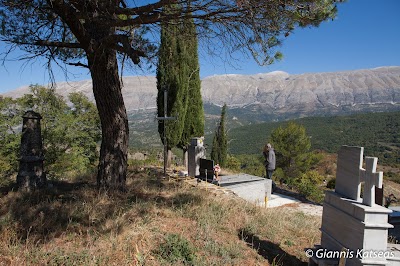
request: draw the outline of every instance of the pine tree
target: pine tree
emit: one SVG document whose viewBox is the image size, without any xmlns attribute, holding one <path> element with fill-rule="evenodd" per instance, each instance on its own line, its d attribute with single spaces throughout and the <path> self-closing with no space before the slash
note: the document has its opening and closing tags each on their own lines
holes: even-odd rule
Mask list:
<svg viewBox="0 0 400 266">
<path fill-rule="evenodd" d="M 310 138 L 307 134 L 304 126 L 290 121 L 287 125 L 279 127 L 272 132 L 270 137 L 270 141 L 273 145 L 275 150 L 279 152 L 280 156 L 278 163 L 284 172 L 286 181 L 297 178 L 302 174 L 308 171 L 316 158 L 310 150 L 311 146 L 311 142 Z"/>
<path fill-rule="evenodd" d="M 157 87 L 158 91 L 157 100 L 158 117 L 164 116 L 164 90 L 168 90 L 167 107 L 167 116 L 177 118 L 173 121 L 160 121 L 158 128 L 159 134 L 164 143 L 164 122 L 165 124 L 165 130 L 168 153 L 170 154 L 171 148 L 176 147 L 181 140 L 185 120 L 187 104 L 187 95 L 188 83 L 186 82 L 187 72 L 187 68 L 184 62 L 186 49 L 183 38 L 178 37 L 181 33 L 182 24 L 178 20 L 162 23 L 161 29 L 161 44 L 159 50 L 159 59 L 157 69 Z M 165 12 L 168 13 L 170 8 L 166 8 Z M 170 166 L 170 155 L 167 163 Z M 176 9 L 177 5 L 169 7 Z"/>
<path fill-rule="evenodd" d="M 191 138 L 196 137 L 200 137 L 204 135 L 204 112 L 201 91 L 200 71 L 198 55 L 198 42 L 196 28 L 193 19 L 186 19 L 183 23 L 183 34 L 179 37 L 184 39 L 185 48 L 184 61 L 187 65 L 188 93 L 187 97 L 188 99 L 188 104 L 184 127 L 181 140 L 178 147 L 182 149 L 184 153 L 184 159 Z"/>
<path fill-rule="evenodd" d="M 224 104 L 223 109 L 222 107 L 220 122 L 216 130 L 213 141 L 211 153 L 211 158 L 216 164 L 220 164 L 221 168 L 225 166 L 227 161 L 227 136 L 226 132 L 225 127 L 226 107 L 227 108 L 226 104 Z"/>
<path fill-rule="evenodd" d="M 101 122 L 102 136 L 98 167 L 97 179 L 99 186 L 115 189 L 124 189 L 126 184 L 129 131 L 128 117 L 122 95 L 122 85 L 120 81 L 119 70 L 124 61 L 138 64 L 152 57 L 155 50 L 154 39 L 147 37 L 158 34 L 159 25 L 173 23 L 176 18 L 193 17 L 200 28 L 205 40 L 210 40 L 210 50 L 219 49 L 212 46 L 230 48 L 252 56 L 259 64 L 271 64 L 282 56 L 275 48 L 280 46 L 284 38 L 298 27 L 318 26 L 322 21 L 335 18 L 338 0 L 284 1 L 279 0 L 263 1 L 248 1 L 244 4 L 240 1 L 178 1 L 183 4 L 193 3 L 190 8 L 176 8 L 167 14 L 164 9 L 170 6 L 172 1 L 156 1 L 150 4 L 146 1 L 68 1 L 58 0 L 44 1 L 0 0 L 0 39 L 7 45 L 2 55 L 6 56 L 14 51 L 19 55 L 19 51 L 26 52 L 21 57 L 28 60 L 44 57 L 49 70 L 53 64 L 85 67 L 90 71 L 93 82 L 93 92 Z"/>
</svg>

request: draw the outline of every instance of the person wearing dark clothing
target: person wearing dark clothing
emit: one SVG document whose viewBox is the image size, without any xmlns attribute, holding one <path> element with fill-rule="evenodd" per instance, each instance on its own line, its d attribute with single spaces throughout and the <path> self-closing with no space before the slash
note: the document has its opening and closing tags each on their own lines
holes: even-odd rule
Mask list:
<svg viewBox="0 0 400 266">
<path fill-rule="evenodd" d="M 267 175 L 265 176 L 269 179 L 272 179 L 272 175 L 275 169 L 276 165 L 276 161 L 274 149 L 273 149 L 271 144 L 269 143 L 267 144 L 266 144 L 263 151 L 263 155 L 265 159 L 264 165 L 265 165 L 266 173 Z"/>
<path fill-rule="evenodd" d="M 264 146 L 263 155 L 265 159 L 264 163 L 266 171 L 266 178 L 271 179 L 274 171 L 276 167 L 276 159 L 274 149 L 273 149 L 271 144 L 269 143 Z M 274 192 L 276 189 L 276 185 L 274 181 L 272 181 L 272 189 L 271 193 L 275 193 Z"/>
</svg>

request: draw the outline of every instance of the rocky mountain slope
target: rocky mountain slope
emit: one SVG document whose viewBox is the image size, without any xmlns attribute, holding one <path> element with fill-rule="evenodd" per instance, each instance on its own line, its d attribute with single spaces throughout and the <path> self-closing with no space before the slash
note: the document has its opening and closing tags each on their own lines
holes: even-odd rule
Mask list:
<svg viewBox="0 0 400 266">
<path fill-rule="evenodd" d="M 254 122 L 277 120 L 300 117 L 319 115 L 332 115 L 356 112 L 400 110 L 400 66 L 360 70 L 326 73 L 310 73 L 298 75 L 291 75 L 287 73 L 278 71 L 269 73 L 250 75 L 222 75 L 206 77 L 202 81 L 202 92 L 206 113 L 219 114 L 219 108 L 212 108 L 226 103 L 234 117 L 243 119 L 248 118 Z M 123 78 L 124 87 L 123 92 L 126 106 L 129 113 L 148 111 L 155 112 L 156 104 L 156 78 L 151 76 L 133 76 Z M 67 82 L 57 84 L 57 92 L 65 96 L 71 92 L 80 91 L 94 99 L 91 90 L 91 81 Z M 18 97 L 28 92 L 28 87 L 23 87 L 4 94 L 5 96 Z"/>
</svg>

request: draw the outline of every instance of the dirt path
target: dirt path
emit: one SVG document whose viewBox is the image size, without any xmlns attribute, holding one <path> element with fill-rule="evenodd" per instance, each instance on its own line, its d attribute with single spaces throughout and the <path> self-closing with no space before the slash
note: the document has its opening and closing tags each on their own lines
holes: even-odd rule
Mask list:
<svg viewBox="0 0 400 266">
<path fill-rule="evenodd" d="M 295 212 L 300 211 L 304 212 L 306 214 L 316 216 L 321 216 L 322 218 L 322 213 L 323 207 L 320 205 L 311 204 L 307 203 L 295 202 L 297 203 L 291 203 L 276 207 L 274 208 L 286 208 L 291 210 Z"/>
</svg>

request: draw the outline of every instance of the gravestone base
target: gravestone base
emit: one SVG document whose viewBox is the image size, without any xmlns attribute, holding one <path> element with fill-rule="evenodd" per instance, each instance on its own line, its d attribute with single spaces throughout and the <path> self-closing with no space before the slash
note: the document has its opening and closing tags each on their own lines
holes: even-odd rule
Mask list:
<svg viewBox="0 0 400 266">
<path fill-rule="evenodd" d="M 361 265 L 388 265 L 387 256 L 378 256 L 374 254 L 379 251 L 386 252 L 388 249 L 387 243 L 388 229 L 394 227 L 388 221 L 388 214 L 392 211 L 379 205 L 368 206 L 363 204 L 359 201 L 343 198 L 340 194 L 328 191 L 325 195 L 321 232 L 321 248 L 331 251 L 340 251 L 344 248 L 349 250 L 346 262 L 346 266 Z"/>
<path fill-rule="evenodd" d="M 258 205 L 264 205 L 266 200 L 271 199 L 272 185 L 272 180 L 256 176 L 245 174 L 236 174 L 238 175 L 220 176 L 219 185 L 228 189 L 232 191 L 240 197 L 250 202 L 254 203 Z"/>
<path fill-rule="evenodd" d="M 47 181 L 45 173 L 43 171 L 43 164 L 44 158 L 37 156 L 27 156 L 20 159 L 20 166 L 18 174 L 16 180 L 17 180 L 17 184 L 19 188 L 27 191 L 31 191 L 33 189 L 40 188 L 44 187 Z"/>
<path fill-rule="evenodd" d="M 400 244 L 388 244 L 388 250 L 393 253 L 394 256 L 387 259 L 388 263 L 387 265 L 390 266 L 396 266 L 400 265 Z"/>
<path fill-rule="evenodd" d="M 191 143 L 188 149 L 188 175 L 192 177 L 196 177 L 200 174 L 199 170 L 200 166 L 200 160 L 201 158 L 205 158 L 205 149 L 203 145 L 203 138 L 191 138 Z"/>
</svg>

